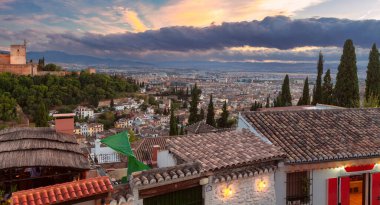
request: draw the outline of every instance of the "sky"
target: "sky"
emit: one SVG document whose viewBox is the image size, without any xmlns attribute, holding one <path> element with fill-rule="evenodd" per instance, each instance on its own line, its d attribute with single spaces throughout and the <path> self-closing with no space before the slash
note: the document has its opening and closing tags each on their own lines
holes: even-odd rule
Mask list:
<svg viewBox="0 0 380 205">
<path fill-rule="evenodd" d="M 50 50 L 61 51 L 72 54 L 80 54 L 108 58 L 155 62 L 166 61 L 205 61 L 228 62 L 256 62 L 303 63 L 316 62 L 320 50 L 324 54 L 326 61 L 338 63 L 344 41 L 349 38 L 354 40 L 359 61 L 365 62 L 368 57 L 369 49 L 373 43 L 380 43 L 380 0 L 213 0 L 21 0 L 0 0 L 0 50 L 8 50 L 10 44 L 20 43 L 26 38 L 29 51 L 45 51 Z"/>
</svg>

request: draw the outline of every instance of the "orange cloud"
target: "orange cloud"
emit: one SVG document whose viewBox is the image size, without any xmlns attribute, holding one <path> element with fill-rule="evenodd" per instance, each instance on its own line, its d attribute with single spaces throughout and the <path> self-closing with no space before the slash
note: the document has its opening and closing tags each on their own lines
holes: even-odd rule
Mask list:
<svg viewBox="0 0 380 205">
<path fill-rule="evenodd" d="M 124 21 L 128 23 L 133 29 L 136 32 L 143 32 L 143 31 L 147 30 L 147 28 L 138 15 L 135 11 L 126 9 L 124 12 L 123 17 L 124 15 Z"/>
</svg>

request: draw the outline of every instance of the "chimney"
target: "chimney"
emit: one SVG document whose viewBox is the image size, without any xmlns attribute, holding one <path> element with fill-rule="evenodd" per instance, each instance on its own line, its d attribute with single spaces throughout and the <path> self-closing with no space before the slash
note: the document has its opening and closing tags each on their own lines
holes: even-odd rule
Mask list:
<svg viewBox="0 0 380 205">
<path fill-rule="evenodd" d="M 69 134 L 73 134 L 74 132 L 74 118 L 75 114 L 73 113 L 66 113 L 62 114 L 54 114 L 53 116 L 55 119 L 55 128 L 56 132 Z"/>
<path fill-rule="evenodd" d="M 155 168 L 157 167 L 157 164 L 158 152 L 160 148 L 160 146 L 158 145 L 153 145 L 152 154 L 152 167 Z"/>
</svg>

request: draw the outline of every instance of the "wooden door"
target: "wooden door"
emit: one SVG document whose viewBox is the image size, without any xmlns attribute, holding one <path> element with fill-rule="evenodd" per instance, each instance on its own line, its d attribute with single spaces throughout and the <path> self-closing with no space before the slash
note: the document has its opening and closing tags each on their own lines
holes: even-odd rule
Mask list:
<svg viewBox="0 0 380 205">
<path fill-rule="evenodd" d="M 191 188 L 177 191 L 161 195 L 143 199 L 143 204 L 146 205 L 203 205 L 202 190 L 202 186 L 198 186 Z"/>
</svg>

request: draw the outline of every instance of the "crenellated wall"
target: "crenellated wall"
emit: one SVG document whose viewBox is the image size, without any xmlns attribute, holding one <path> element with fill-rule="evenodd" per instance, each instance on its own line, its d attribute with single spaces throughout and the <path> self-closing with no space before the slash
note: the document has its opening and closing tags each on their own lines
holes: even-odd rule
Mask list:
<svg viewBox="0 0 380 205">
<path fill-rule="evenodd" d="M 37 72 L 37 67 L 33 64 L 18 65 L 4 64 L 0 64 L 0 73 L 5 72 L 7 72 L 19 75 L 35 75 Z"/>
</svg>

